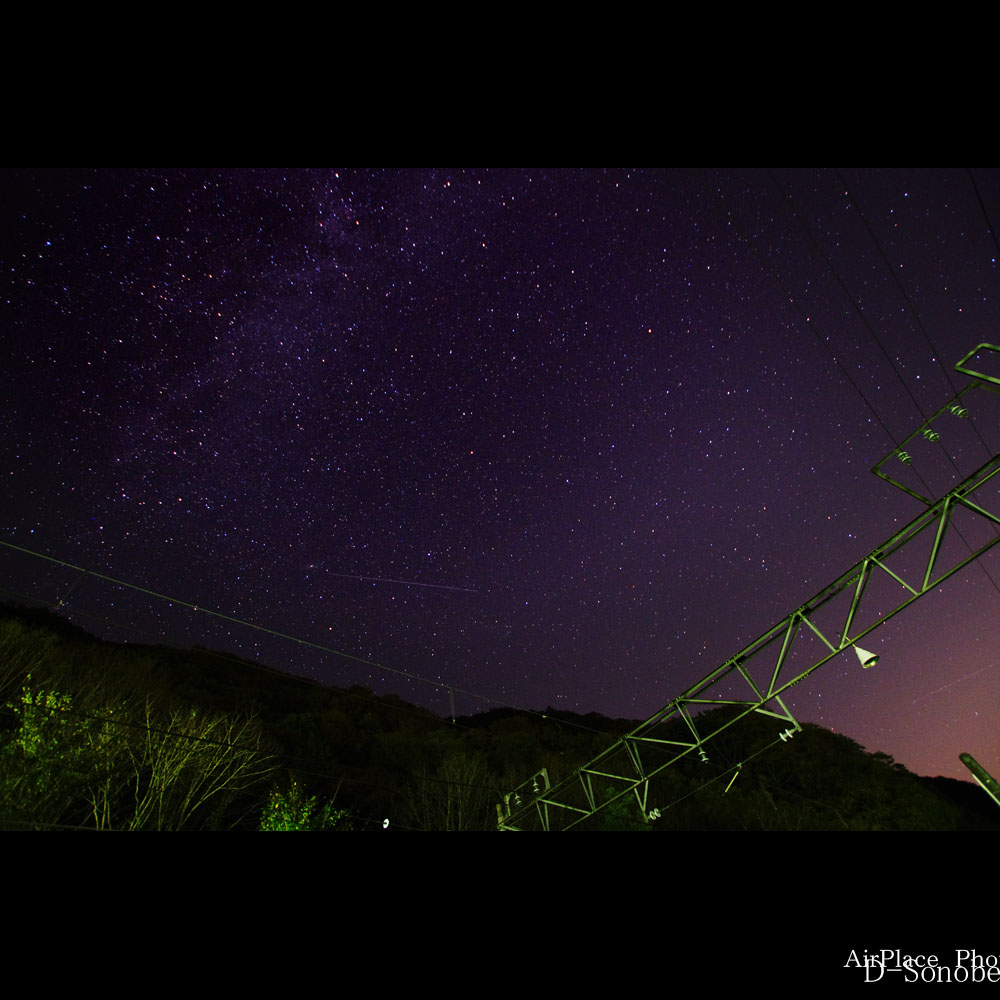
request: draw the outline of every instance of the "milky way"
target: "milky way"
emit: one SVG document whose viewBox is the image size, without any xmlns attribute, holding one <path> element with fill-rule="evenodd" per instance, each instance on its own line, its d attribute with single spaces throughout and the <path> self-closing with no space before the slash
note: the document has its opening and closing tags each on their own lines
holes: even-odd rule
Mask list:
<svg viewBox="0 0 1000 1000">
<path fill-rule="evenodd" d="M 512 705 L 644 718 L 794 609 L 918 514 L 921 505 L 868 470 L 968 380 L 951 369 L 977 343 L 996 343 L 998 173 L 974 170 L 360 170 L 334 169 L 7 170 L 3 175 L 3 449 L 0 540 L 92 571 L 88 576 L 9 548 L 0 552 L 2 596 L 54 606 L 91 631 L 122 641 L 193 643 L 230 650 L 331 683 L 394 692 L 443 714 Z M 967 778 L 960 751 L 1000 772 L 1000 566 L 994 550 L 867 637 L 880 663 L 863 674 L 848 650 L 796 689 L 790 708 L 924 773 Z M 956 467 L 929 453 L 916 469 L 938 494 L 1000 447 L 997 407 L 954 438 Z M 338 657 L 236 623 L 236 618 L 346 654 Z M 106 576 L 176 599 L 174 603 L 108 582 Z"/>
</svg>

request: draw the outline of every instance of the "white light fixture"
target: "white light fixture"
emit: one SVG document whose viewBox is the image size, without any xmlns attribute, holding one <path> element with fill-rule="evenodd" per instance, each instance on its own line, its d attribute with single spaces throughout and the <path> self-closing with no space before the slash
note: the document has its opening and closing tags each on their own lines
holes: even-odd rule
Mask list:
<svg viewBox="0 0 1000 1000">
<path fill-rule="evenodd" d="M 868 668 L 876 664 L 879 660 L 879 656 L 855 645 L 854 649 L 860 661 L 862 668 Z"/>
</svg>

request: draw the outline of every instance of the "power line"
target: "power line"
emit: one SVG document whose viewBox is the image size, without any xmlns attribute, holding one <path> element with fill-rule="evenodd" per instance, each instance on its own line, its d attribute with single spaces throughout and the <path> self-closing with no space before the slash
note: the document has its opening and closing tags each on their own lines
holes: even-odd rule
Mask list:
<svg viewBox="0 0 1000 1000">
<path fill-rule="evenodd" d="M 820 246 L 811 229 L 803 220 L 790 194 L 784 190 L 771 171 L 767 171 L 769 178 L 785 199 L 794 217 L 816 251 L 823 259 L 838 285 L 847 297 L 858 316 L 875 341 L 881 352 L 894 371 L 922 418 L 926 420 L 926 416 L 895 363 L 885 349 L 858 303 L 849 290 L 827 254 Z"/>
<path fill-rule="evenodd" d="M 429 685 L 443 691 L 460 694 L 544 719 L 551 719 L 547 714 L 507 703 L 493 697 L 453 685 L 423 677 L 414 673 L 391 667 L 372 660 L 348 653 L 219 612 L 124 581 L 12 543 L 0 540 L 2 546 L 129 589 L 226 621 L 327 653 L 379 670 L 400 676 L 412 681 Z M 568 720 L 557 720 L 571 726 L 604 735 L 609 735 L 586 725 Z"/>
<path fill-rule="evenodd" d="M 940 353 L 931 338 L 917 310 L 902 284 L 897 273 L 897 269 L 893 268 L 886 254 L 855 197 L 851 195 L 849 188 L 839 171 L 835 168 L 836 175 L 847 197 L 857 212 L 881 258 L 904 300 L 918 328 L 928 345 L 936 362 L 943 372 L 954 396 L 958 391 L 949 370 L 942 362 Z M 991 450 L 974 423 L 972 427 L 988 457 Z M 922 417 L 926 420 L 926 416 L 910 391 L 910 395 Z M 909 388 L 893 364 L 894 370 L 909 393 Z M 892 363 L 883 347 L 883 353 Z M 876 342 L 882 347 L 876 335 Z M 868 329 L 875 335 L 869 324 Z"/>
<path fill-rule="evenodd" d="M 788 203 L 790 210 L 816 251 L 822 258 L 881 352 L 890 365 L 923 421 L 928 421 L 926 414 L 854 297 L 849 290 L 827 254 L 823 251 L 811 230 L 803 220 L 790 194 L 785 191 L 771 172 L 767 171 L 769 178 Z M 880 244 L 856 202 L 852 197 L 851 202 L 865 226 L 870 237 L 920 328 L 938 364 L 944 367 L 937 351 L 906 292 L 902 286 Z M 986 566 L 980 561 L 980 568 L 1000 596 L 1000 587 Z M 918 469 L 913 469 L 914 473 L 930 496 L 933 492 Z M 943 449 L 946 457 L 957 475 L 962 475 L 954 458 L 948 451 Z M 973 428 L 988 456 L 991 451 L 974 423 Z M 974 550 L 959 528 L 955 526 L 956 533 L 969 551 Z M 847 198 L 851 197 L 846 184 L 839 172 L 834 170 Z M 949 374 L 945 371 L 952 393 L 957 395 L 958 391 Z M 895 450 L 899 452 L 899 446 L 890 433 Z M 874 408 L 861 393 L 862 397 L 874 414 Z M 888 433 L 886 426 L 879 417 L 879 422 Z M 997 525 L 992 525 L 995 532 L 1000 535 Z"/>
<path fill-rule="evenodd" d="M 333 655 L 435 687 L 441 690 L 449 690 L 486 700 L 495 700 L 488 697 L 396 668 L 390 667 L 372 660 L 329 647 L 232 616 L 122 580 L 1 540 L 0 545 L 62 566 L 137 592 L 201 613 Z"/>
<path fill-rule="evenodd" d="M 989 215 L 983 202 L 971 168 L 967 168 L 967 173 L 986 223 L 997 253 L 997 258 L 1000 258 L 1000 242 L 998 242 L 995 230 L 989 218 Z"/>
<path fill-rule="evenodd" d="M 926 341 L 934 359 L 943 372 L 954 396 L 958 394 L 958 390 L 947 367 L 943 364 L 940 353 L 933 342 L 915 307 L 856 199 L 851 195 L 847 185 L 839 171 L 835 167 L 835 173 L 845 193 L 857 212 L 881 258 L 904 300 L 918 328 Z M 927 417 L 889 356 L 866 318 L 862 317 L 867 327 L 913 401 L 925 423 Z M 1000 587 L 985 564 L 981 560 L 978 565 L 1000 596 Z M 973 421 L 971 425 L 987 456 L 991 455 L 990 449 L 982 435 L 977 424 Z M 961 472 L 953 456 L 945 449 L 945 454 L 957 475 L 961 478 Z M 957 534 L 971 553 L 972 547 L 961 531 L 956 525 Z M 929 493 L 931 492 L 918 469 L 914 471 Z M 1000 528 L 991 524 L 996 534 L 1000 534 Z"/>
<path fill-rule="evenodd" d="M 716 194 L 716 199 L 720 204 L 723 212 L 732 225 L 738 236 L 746 245 L 766 274 L 771 278 L 786 297 L 788 301 L 803 319 L 807 327 L 819 340 L 849 383 L 892 443 L 895 449 L 898 445 L 892 433 L 851 375 L 841 363 L 827 339 L 820 334 L 813 323 L 811 318 L 802 308 L 791 291 L 785 284 L 780 276 L 765 260 L 748 235 L 742 228 L 732 212 L 723 202 L 721 195 Z"/>
<path fill-rule="evenodd" d="M 221 651 L 197 647 L 198 655 L 209 655 L 218 660 L 228 662 L 250 670 L 256 670 L 271 677 L 278 676 L 285 680 L 315 688 L 340 699 L 363 700 L 376 697 L 380 709 L 406 713 L 439 725 L 468 729 L 468 727 L 405 703 L 398 704 L 380 699 L 374 694 L 341 689 L 295 673 L 291 673 Z M 153 641 L 160 645 L 160 636 L 130 626 L 126 626 L 102 616 L 74 610 L 73 616 L 125 630 L 142 639 Z M 42 599 L 3 588 L 2 592 L 33 604 L 48 608 L 47 603 Z M 178 653 L 192 652 L 190 650 L 176 649 Z"/>
</svg>

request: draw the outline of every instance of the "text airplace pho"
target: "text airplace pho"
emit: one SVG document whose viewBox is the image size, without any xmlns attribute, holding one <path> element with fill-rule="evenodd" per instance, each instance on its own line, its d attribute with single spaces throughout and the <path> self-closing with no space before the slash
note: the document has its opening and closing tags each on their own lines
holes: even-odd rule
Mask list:
<svg viewBox="0 0 1000 1000">
<path fill-rule="evenodd" d="M 934 954 L 907 954 L 898 949 L 883 949 L 877 951 L 851 950 L 844 967 L 850 969 L 857 969 L 863 972 L 865 982 L 878 982 L 893 974 L 900 974 L 904 982 L 1000 982 L 1000 955 L 979 953 L 974 949 L 955 949 L 951 963 Z"/>
</svg>

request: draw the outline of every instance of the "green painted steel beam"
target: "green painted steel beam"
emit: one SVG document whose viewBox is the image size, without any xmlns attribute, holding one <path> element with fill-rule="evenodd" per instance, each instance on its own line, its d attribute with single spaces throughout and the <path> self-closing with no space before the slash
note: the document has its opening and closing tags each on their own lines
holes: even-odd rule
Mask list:
<svg viewBox="0 0 1000 1000">
<path fill-rule="evenodd" d="M 971 377 L 1000 386 L 1000 373 L 992 375 L 974 370 L 969 367 L 967 362 L 982 351 L 987 350 L 1000 356 L 1000 346 L 985 343 L 981 343 L 961 359 L 955 366 L 956 370 Z M 1000 359 L 994 357 L 994 361 Z"/>
<path fill-rule="evenodd" d="M 958 758 L 970 771 L 975 779 L 999 806 L 1000 804 L 1000 783 L 994 778 L 968 753 L 961 753 Z"/>
<path fill-rule="evenodd" d="M 1000 346 L 985 343 L 981 343 L 956 364 L 955 370 L 973 377 L 974 381 L 962 389 L 927 420 L 896 446 L 871 469 L 875 475 L 927 505 L 933 505 L 934 501 L 912 488 L 901 483 L 885 470 L 887 463 L 891 468 L 894 459 L 908 465 L 912 459 L 906 449 L 910 442 L 920 438 L 943 444 L 947 436 L 945 429 L 949 420 L 969 418 L 970 414 L 966 404 L 973 407 L 972 396 L 965 398 L 967 393 L 986 391 L 1000 395 Z M 996 376 L 970 368 L 966 363 L 982 351 L 993 352 L 998 372 Z M 942 430 L 934 428 L 940 419 Z"/>
<path fill-rule="evenodd" d="M 1000 499 L 993 488 L 990 500 L 973 501 L 968 497 L 991 483 L 1000 471 L 999 453 L 935 502 L 900 486 L 928 507 L 838 578 L 569 777 L 550 786 L 548 782 L 531 800 L 511 809 L 511 795 L 497 809 L 500 830 L 571 829 L 631 793 L 649 818 L 661 815 L 660 809 L 646 810 L 651 780 L 694 753 L 706 762 L 709 742 L 752 712 L 770 716 L 787 725 L 773 742 L 790 738 L 801 727 L 780 697 L 808 676 L 999 543 L 1000 533 L 959 559 L 946 545 L 958 531 L 952 514 L 961 507 L 996 530 L 1000 522 Z M 888 610 L 874 606 L 872 583 L 878 576 L 895 582 L 904 598 Z M 848 603 L 836 628 L 818 623 L 816 615 L 835 616 L 838 597 Z M 731 706 L 736 713 L 723 721 L 696 713 L 707 707 Z M 820 641 L 821 649 L 804 653 L 807 665 L 794 661 L 811 636 Z M 745 685 L 744 697 L 713 689 L 730 682 Z M 890 565 L 915 550 L 917 568 Z M 689 732 L 688 740 L 663 729 L 680 721 Z M 953 401 L 917 430 L 927 430 L 934 419 L 958 405 Z M 934 535 L 928 553 L 920 555 L 927 533 Z M 762 671 L 755 679 L 750 666 L 759 661 Z M 896 482 L 880 472 L 881 463 L 872 471 L 898 486 Z M 986 348 L 1000 353 L 1000 348 L 982 344 L 976 351 Z"/>
</svg>

